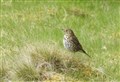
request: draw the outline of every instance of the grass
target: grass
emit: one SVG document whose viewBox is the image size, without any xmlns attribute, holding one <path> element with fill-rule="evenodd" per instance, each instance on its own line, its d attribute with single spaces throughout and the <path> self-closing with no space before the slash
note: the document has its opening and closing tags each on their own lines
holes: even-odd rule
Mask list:
<svg viewBox="0 0 120 82">
<path fill-rule="evenodd" d="M 120 24 L 120 2 L 118 1 L 60 1 L 48 1 L 50 0 L 41 1 L 33 0 L 35 1 L 20 0 L 22 1 L 14 0 L 15 1 L 10 0 L 6 1 L 7 0 L 1 0 L 1 14 L 0 18 L 1 24 L 1 38 L 0 42 L 1 46 L 0 65 L 0 81 L 4 82 L 5 81 L 39 81 L 44 81 L 46 82 L 55 81 L 88 82 L 94 81 L 96 82 L 101 81 L 108 82 L 112 81 L 113 82 L 119 82 L 120 80 L 120 51 L 120 28 L 119 30 Z M 62 43 L 63 35 L 61 28 L 71 28 L 75 33 L 78 38 L 86 51 L 93 57 L 90 59 L 85 55 L 81 53 L 76 53 L 74 54 L 65 50 Z"/>
</svg>

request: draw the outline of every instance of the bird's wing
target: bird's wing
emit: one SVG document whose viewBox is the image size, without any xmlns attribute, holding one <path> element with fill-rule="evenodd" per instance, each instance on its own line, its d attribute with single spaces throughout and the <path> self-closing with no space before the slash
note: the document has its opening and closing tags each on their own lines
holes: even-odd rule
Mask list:
<svg viewBox="0 0 120 82">
<path fill-rule="evenodd" d="M 71 37 L 73 38 L 71 39 L 74 45 L 75 45 L 77 50 L 82 50 L 83 49 L 82 46 L 76 36 L 73 36 L 75 37 Z"/>
<path fill-rule="evenodd" d="M 79 41 L 75 35 L 74 37 L 71 38 L 73 39 L 71 39 L 74 45 L 75 46 L 77 47 L 75 47 L 77 51 L 80 50 L 84 53 L 90 57 L 92 57 L 86 53 Z"/>
</svg>

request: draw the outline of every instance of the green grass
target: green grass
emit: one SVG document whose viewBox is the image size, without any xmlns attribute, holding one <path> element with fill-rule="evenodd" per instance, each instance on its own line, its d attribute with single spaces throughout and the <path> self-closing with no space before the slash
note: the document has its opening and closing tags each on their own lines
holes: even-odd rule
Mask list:
<svg viewBox="0 0 120 82">
<path fill-rule="evenodd" d="M 93 81 L 97 82 L 100 81 L 111 82 L 109 81 L 118 82 L 120 81 L 120 27 L 120 2 L 111 0 L 112 1 L 53 1 L 46 0 L 44 1 L 39 1 L 35 0 L 31 2 L 26 0 L 20 0 L 22 1 L 16 0 L 1 0 L 1 8 L 0 6 L 1 14 L 0 18 L 1 24 L 0 28 L 1 30 L 1 38 L 0 43 L 1 47 L 0 64 L 0 81 L 31 81 L 35 80 L 48 81 L 52 81 L 62 80 L 74 82 L 79 81 L 85 82 L 89 81 L 89 82 Z M 64 49 L 62 42 L 63 36 L 62 28 L 71 28 L 75 33 L 81 43 L 86 51 L 93 57 L 90 59 L 85 55 L 81 53 L 77 53 L 73 54 Z"/>
</svg>

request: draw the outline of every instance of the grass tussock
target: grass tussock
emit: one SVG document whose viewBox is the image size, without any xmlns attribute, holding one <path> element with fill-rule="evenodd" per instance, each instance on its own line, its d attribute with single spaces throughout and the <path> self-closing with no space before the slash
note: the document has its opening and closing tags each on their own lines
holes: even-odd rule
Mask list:
<svg viewBox="0 0 120 82">
<path fill-rule="evenodd" d="M 68 80 L 66 81 L 73 80 L 73 81 L 78 80 L 78 81 L 82 78 L 88 80 L 91 78 L 97 78 L 97 80 L 104 79 L 99 77 L 102 76 L 106 76 L 98 70 L 94 69 L 96 67 L 92 66 L 89 62 L 89 65 L 87 61 L 85 62 L 82 61 L 82 58 L 79 57 L 69 52 L 65 52 L 64 50 L 60 49 L 59 50 L 57 46 L 53 46 L 49 44 L 40 44 L 34 45 L 36 44 L 30 44 L 32 45 L 27 45 L 20 50 L 20 54 L 16 57 L 15 67 L 11 70 L 14 74 L 13 75 L 17 78 L 13 78 L 15 79 L 13 80 L 18 79 L 21 81 L 46 81 L 51 80 L 56 81 L 58 80 L 63 81 Z M 78 78 L 79 76 L 79 80 Z M 48 46 L 50 47 L 47 47 Z"/>
<path fill-rule="evenodd" d="M 0 67 L 0 79 L 1 77 L 0 81 L 6 80 L 5 79 L 7 75 L 7 69 L 4 67 Z"/>
</svg>

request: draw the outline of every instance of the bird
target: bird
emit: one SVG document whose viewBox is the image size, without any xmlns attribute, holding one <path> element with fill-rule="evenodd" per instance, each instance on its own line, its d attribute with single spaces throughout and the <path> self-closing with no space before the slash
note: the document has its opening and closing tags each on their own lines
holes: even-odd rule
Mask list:
<svg viewBox="0 0 120 82">
<path fill-rule="evenodd" d="M 71 29 L 67 28 L 68 29 L 62 29 L 64 33 L 63 42 L 64 47 L 68 50 L 73 52 L 77 52 L 80 51 L 81 53 L 81 51 L 89 57 L 91 57 L 91 56 L 87 54 L 85 50 L 83 48 L 79 41 L 74 33 Z"/>
</svg>

